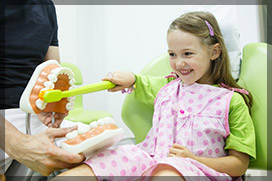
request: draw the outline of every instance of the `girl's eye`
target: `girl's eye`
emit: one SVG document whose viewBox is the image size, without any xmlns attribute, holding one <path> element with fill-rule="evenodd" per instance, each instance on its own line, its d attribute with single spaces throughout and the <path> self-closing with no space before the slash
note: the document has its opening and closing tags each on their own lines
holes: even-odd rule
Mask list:
<svg viewBox="0 0 272 181">
<path fill-rule="evenodd" d="M 193 54 L 192 52 L 185 52 L 184 54 L 185 56 L 189 56 Z"/>
<path fill-rule="evenodd" d="M 177 55 L 174 53 L 169 53 L 170 58 L 171 57 L 175 57 Z"/>
</svg>

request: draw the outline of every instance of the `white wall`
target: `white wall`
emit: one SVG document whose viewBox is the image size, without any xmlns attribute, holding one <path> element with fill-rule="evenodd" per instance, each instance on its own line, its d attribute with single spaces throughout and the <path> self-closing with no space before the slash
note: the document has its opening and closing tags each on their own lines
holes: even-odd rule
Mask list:
<svg viewBox="0 0 272 181">
<path fill-rule="evenodd" d="M 84 79 L 84 84 L 88 84 L 100 81 L 108 72 L 118 70 L 126 70 L 138 73 L 144 66 L 148 62 L 157 56 L 167 51 L 166 36 L 167 29 L 172 20 L 179 16 L 183 13 L 188 11 L 205 10 L 213 12 L 219 22 L 227 22 L 235 24 L 240 29 L 241 35 L 241 45 L 242 47 L 248 43 L 260 41 L 257 6 L 253 5 L 226 6 L 214 5 L 202 6 L 166 5 L 140 5 L 136 6 L 124 5 L 117 5 L 113 6 L 109 5 L 56 5 L 59 25 L 59 35 L 61 59 L 63 61 L 77 64 L 81 68 Z M 99 109 L 111 112 L 118 125 L 124 127 L 127 135 L 132 137 L 132 133 L 126 128 L 121 119 L 121 107 L 125 96 L 120 93 L 108 93 L 105 91 L 84 95 L 84 104 L 85 108 L 94 110 Z"/>
</svg>

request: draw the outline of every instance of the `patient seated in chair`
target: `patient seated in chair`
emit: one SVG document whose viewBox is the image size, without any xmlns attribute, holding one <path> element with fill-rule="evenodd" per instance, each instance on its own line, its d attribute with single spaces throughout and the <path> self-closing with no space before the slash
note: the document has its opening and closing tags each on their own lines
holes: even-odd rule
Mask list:
<svg viewBox="0 0 272 181">
<path fill-rule="evenodd" d="M 78 175 L 95 176 L 99 179 L 115 179 L 111 176 L 136 176 L 129 178 L 134 179 L 143 176 L 178 176 L 185 180 L 190 179 L 190 176 L 203 176 L 202 178 L 218 180 L 230 180 L 241 177 L 247 169 L 250 159 L 255 159 L 256 155 L 255 148 L 255 134 L 250 112 L 252 97 L 250 93 L 238 85 L 231 75 L 228 55 L 219 26 L 214 16 L 207 12 L 189 12 L 179 17 L 171 23 L 167 33 L 167 40 L 170 65 L 173 70 L 173 74 L 166 77 L 156 77 L 134 74 L 130 72 L 114 72 L 103 78 L 118 85 L 109 91 L 122 91 L 126 88 L 134 91 L 135 99 L 154 105 L 153 125 L 143 141 L 136 145 L 124 145 L 112 149 L 108 149 L 96 154 L 79 166 L 62 173 L 58 176 Z"/>
</svg>

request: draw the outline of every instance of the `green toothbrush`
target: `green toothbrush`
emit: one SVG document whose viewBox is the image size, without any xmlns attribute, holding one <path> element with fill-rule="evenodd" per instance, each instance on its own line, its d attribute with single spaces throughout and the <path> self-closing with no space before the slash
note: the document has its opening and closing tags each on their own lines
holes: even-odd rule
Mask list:
<svg viewBox="0 0 272 181">
<path fill-rule="evenodd" d="M 63 98 L 89 93 L 98 91 L 110 89 L 116 86 L 116 85 L 109 81 L 103 81 L 101 82 L 95 83 L 87 85 L 73 89 L 65 91 L 63 91 L 56 89 L 57 90 L 52 89 L 44 91 L 41 91 L 39 94 L 39 98 L 45 102 L 49 103 L 53 102 L 57 102 L 61 100 Z"/>
</svg>

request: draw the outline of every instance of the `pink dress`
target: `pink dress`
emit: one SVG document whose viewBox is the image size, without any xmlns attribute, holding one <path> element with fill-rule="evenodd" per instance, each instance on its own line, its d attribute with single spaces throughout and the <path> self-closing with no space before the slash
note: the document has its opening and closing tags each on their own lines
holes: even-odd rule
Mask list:
<svg viewBox="0 0 272 181">
<path fill-rule="evenodd" d="M 169 148 L 175 143 L 186 146 L 192 153 L 198 156 L 209 157 L 222 157 L 226 155 L 226 151 L 224 150 L 225 140 L 229 133 L 228 115 L 230 102 L 233 92 L 226 89 L 208 85 L 198 84 L 186 85 L 181 83 L 180 79 L 176 79 L 163 87 L 159 92 L 156 98 L 153 117 L 153 125 L 146 137 L 144 141 L 136 145 L 124 145 L 112 150 L 106 150 L 96 155 L 86 162 L 93 170 L 98 179 L 107 179 L 111 180 L 115 178 L 110 176 L 149 176 L 158 164 L 165 164 L 170 165 L 175 168 L 188 180 L 194 180 L 199 179 L 202 175 L 201 180 L 231 180 L 231 177 L 224 173 L 220 173 L 208 167 L 201 163 L 189 158 L 173 157 L 167 157 L 169 152 Z M 129 180 L 133 180 L 137 177 L 128 177 Z"/>
</svg>

